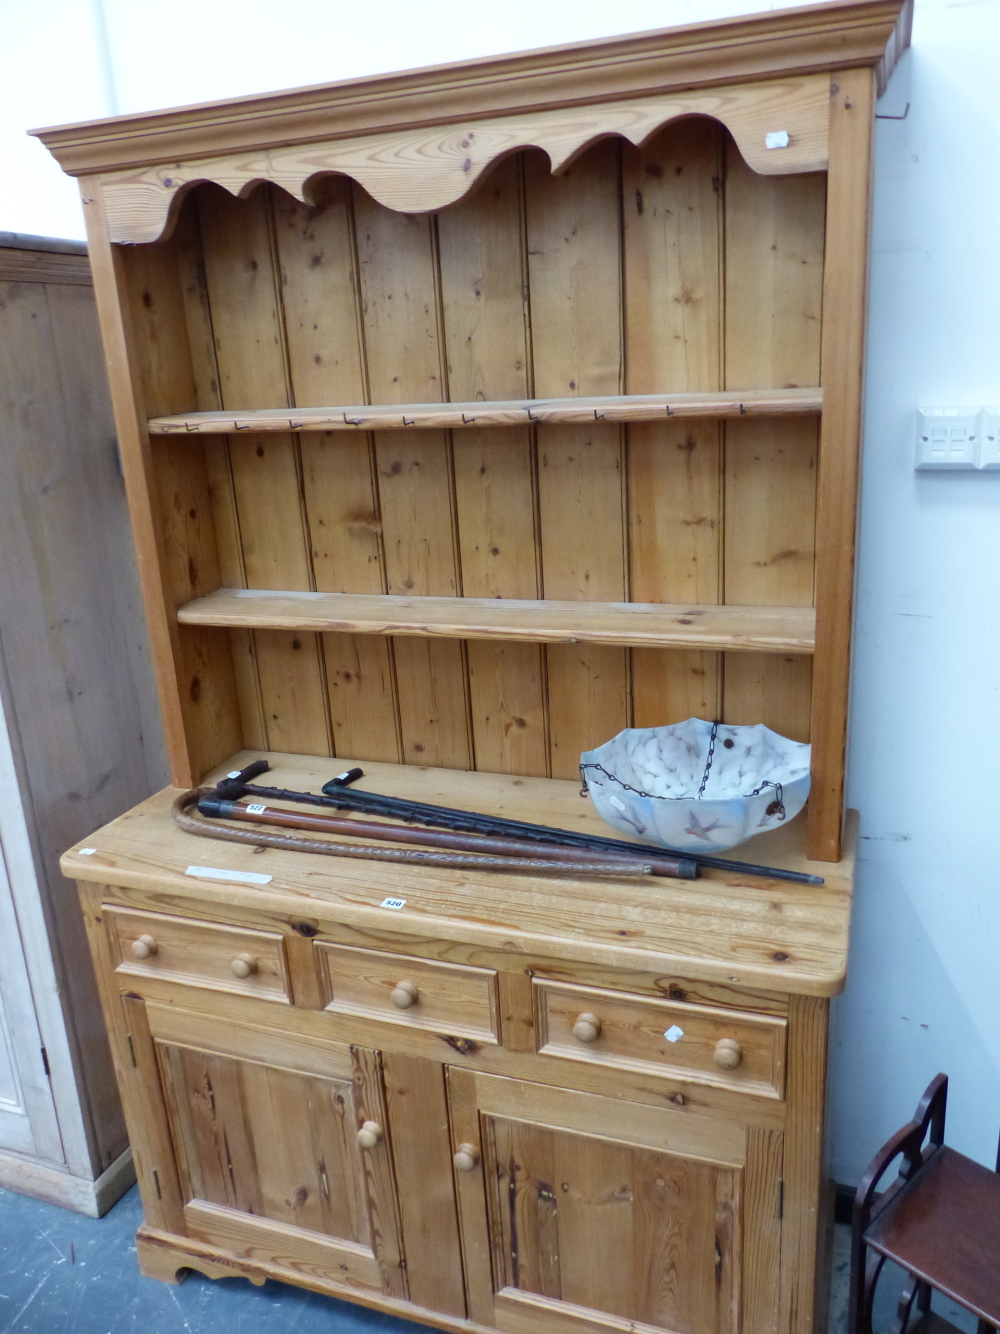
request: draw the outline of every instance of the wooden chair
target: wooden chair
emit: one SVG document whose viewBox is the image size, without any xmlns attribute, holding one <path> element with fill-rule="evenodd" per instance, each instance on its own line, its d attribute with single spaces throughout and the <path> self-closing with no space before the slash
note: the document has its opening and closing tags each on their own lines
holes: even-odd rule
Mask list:
<svg viewBox="0 0 1000 1334">
<path fill-rule="evenodd" d="M 872 1334 L 872 1313 L 875 1289 L 887 1259 L 907 1271 L 892 1334 L 957 1334 L 956 1326 L 930 1310 L 932 1290 L 937 1290 L 979 1317 L 978 1334 L 1000 1327 L 1000 1152 L 995 1172 L 943 1145 L 948 1079 L 941 1073 L 930 1083 L 910 1123 L 901 1128 L 874 1157 L 859 1187 L 853 1209 L 850 1294 L 848 1334 Z M 880 1195 L 876 1191 L 885 1173 L 901 1154 L 902 1162 L 896 1180 Z M 919 1315 L 911 1325 L 914 1304 Z"/>
</svg>

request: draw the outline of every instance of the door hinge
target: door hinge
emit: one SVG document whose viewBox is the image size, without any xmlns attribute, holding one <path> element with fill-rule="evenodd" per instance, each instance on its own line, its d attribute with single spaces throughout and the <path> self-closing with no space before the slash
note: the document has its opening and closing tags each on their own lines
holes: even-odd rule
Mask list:
<svg viewBox="0 0 1000 1334">
<path fill-rule="evenodd" d="M 41 1046 L 41 1054 L 44 1070 L 47 1077 L 51 1078 L 51 1072 L 45 1046 Z"/>
<path fill-rule="evenodd" d="M 783 1220 L 784 1200 L 784 1180 L 783 1177 L 779 1179 L 778 1185 L 779 1189 L 778 1200 L 778 1218 Z"/>
<path fill-rule="evenodd" d="M 129 1055 L 131 1064 L 134 1069 L 137 1065 L 131 1033 L 126 1035 Z"/>
</svg>

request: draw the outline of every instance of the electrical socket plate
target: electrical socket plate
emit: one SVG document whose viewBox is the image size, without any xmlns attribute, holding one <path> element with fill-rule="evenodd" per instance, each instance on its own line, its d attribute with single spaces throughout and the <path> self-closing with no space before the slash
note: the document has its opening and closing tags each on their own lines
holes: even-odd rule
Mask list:
<svg viewBox="0 0 1000 1334">
<path fill-rule="evenodd" d="M 918 470 L 941 470 L 976 469 L 979 465 L 980 412 L 964 408 L 919 408 L 917 418 L 916 445 L 916 466 Z"/>
<path fill-rule="evenodd" d="M 985 470 L 1000 470 L 1000 406 L 988 406 L 983 408 L 981 417 L 978 464 L 979 468 Z"/>
</svg>

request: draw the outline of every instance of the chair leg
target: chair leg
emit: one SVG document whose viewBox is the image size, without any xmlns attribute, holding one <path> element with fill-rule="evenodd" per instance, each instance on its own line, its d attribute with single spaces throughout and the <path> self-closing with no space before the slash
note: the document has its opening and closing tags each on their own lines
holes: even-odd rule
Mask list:
<svg viewBox="0 0 1000 1334">
<path fill-rule="evenodd" d="M 930 1308 L 932 1290 L 929 1284 L 921 1282 L 915 1275 L 908 1275 L 899 1297 L 895 1322 L 891 1334 L 905 1334 L 910 1322 L 912 1310 L 915 1300 L 920 1316 L 925 1315 Z"/>
<path fill-rule="evenodd" d="M 875 1253 L 870 1253 L 862 1241 L 859 1252 L 852 1257 L 851 1285 L 848 1314 L 848 1334 L 873 1334 L 872 1315 L 875 1289 L 885 1263 L 885 1258 Z"/>
</svg>

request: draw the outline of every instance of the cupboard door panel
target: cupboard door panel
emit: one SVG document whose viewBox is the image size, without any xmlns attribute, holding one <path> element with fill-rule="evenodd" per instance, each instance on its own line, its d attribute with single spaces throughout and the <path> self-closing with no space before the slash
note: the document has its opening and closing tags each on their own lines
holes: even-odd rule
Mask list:
<svg viewBox="0 0 1000 1334">
<path fill-rule="evenodd" d="M 622 1101 L 453 1069 L 449 1073 L 453 1147 L 479 1150 L 475 1170 L 456 1173 L 471 1317 L 515 1334 L 592 1334 L 613 1330 L 652 1334 L 737 1334 L 740 1307 L 751 1312 L 754 1331 L 774 1330 L 778 1312 L 779 1198 L 784 1146 L 779 1132 L 638 1106 Z"/>
<path fill-rule="evenodd" d="M 496 1170 L 496 1185 L 490 1180 L 490 1210 L 503 1291 L 507 1288 L 556 1299 L 576 1307 L 683 1334 L 725 1333 L 733 1328 L 732 1293 L 733 1208 L 738 1188 L 738 1171 L 621 1142 L 490 1117 L 483 1129 Z"/>
<path fill-rule="evenodd" d="M 373 1148 L 361 1149 L 357 1133 L 366 1120 L 387 1126 L 378 1054 L 359 1048 L 334 1053 L 334 1075 L 319 1075 L 160 1039 L 156 1048 L 181 1181 L 185 1224 L 190 1234 L 241 1254 L 266 1256 L 279 1262 L 399 1297 L 407 1296 L 400 1254 L 397 1207 L 388 1144 L 384 1134 Z"/>
</svg>

